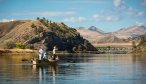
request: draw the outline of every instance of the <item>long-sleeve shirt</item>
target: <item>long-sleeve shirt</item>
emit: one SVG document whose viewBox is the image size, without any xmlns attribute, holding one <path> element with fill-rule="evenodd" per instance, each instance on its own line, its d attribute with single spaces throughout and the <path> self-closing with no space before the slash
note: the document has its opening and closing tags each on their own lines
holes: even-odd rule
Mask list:
<svg viewBox="0 0 146 84">
<path fill-rule="evenodd" d="M 53 50 L 53 54 L 56 54 L 56 50 L 58 49 L 54 48 Z"/>
<path fill-rule="evenodd" d="M 40 49 L 39 52 L 41 54 L 45 53 L 44 52 L 43 49 Z"/>
</svg>

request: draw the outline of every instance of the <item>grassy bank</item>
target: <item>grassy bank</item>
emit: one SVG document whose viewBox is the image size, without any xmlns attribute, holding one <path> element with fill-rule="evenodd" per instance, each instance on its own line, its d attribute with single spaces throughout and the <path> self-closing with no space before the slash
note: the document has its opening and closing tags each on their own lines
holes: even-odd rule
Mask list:
<svg viewBox="0 0 146 84">
<path fill-rule="evenodd" d="M 146 51 L 138 51 L 136 52 L 131 52 L 131 54 L 146 54 Z"/>
<path fill-rule="evenodd" d="M 37 53 L 37 51 L 36 50 L 24 49 L 0 49 L 0 54 L 24 54 Z"/>
</svg>

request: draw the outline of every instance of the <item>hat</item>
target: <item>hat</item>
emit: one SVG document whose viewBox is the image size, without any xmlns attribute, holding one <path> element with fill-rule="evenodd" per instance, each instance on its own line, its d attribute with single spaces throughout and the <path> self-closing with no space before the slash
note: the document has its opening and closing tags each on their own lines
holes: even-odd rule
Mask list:
<svg viewBox="0 0 146 84">
<path fill-rule="evenodd" d="M 56 46 L 54 46 L 54 49 L 56 49 Z"/>
</svg>

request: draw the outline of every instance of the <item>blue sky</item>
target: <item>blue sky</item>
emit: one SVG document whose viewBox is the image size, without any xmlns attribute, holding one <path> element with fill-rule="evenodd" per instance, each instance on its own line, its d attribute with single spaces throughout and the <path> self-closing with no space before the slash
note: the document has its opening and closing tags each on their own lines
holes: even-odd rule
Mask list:
<svg viewBox="0 0 146 84">
<path fill-rule="evenodd" d="M 74 27 L 85 27 L 87 28 L 91 26 L 95 26 L 104 31 L 109 32 L 115 31 L 121 28 L 136 25 L 140 26 L 142 25 L 146 26 L 146 0 L 0 0 L 0 21 L 4 21 L 2 22 L 14 20 L 31 19 L 36 19 L 36 17 L 44 17 L 50 20 L 58 22 L 63 22 L 69 26 Z"/>
</svg>

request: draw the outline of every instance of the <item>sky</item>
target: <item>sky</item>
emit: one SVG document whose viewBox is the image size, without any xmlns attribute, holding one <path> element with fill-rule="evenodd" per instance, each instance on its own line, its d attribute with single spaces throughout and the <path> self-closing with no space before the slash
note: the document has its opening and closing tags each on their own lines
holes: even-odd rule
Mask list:
<svg viewBox="0 0 146 84">
<path fill-rule="evenodd" d="M 146 26 L 146 0 L 0 0 L 0 21 L 3 22 L 11 21 L 16 20 L 28 20 L 26 19 L 34 20 L 38 17 L 44 17 L 52 21 L 59 22 L 63 22 L 69 26 L 72 27 L 83 27 L 88 28 L 91 26 L 95 26 L 100 29 L 107 32 L 113 32 L 118 30 L 122 28 L 138 25 L 136 26 Z"/>
</svg>

